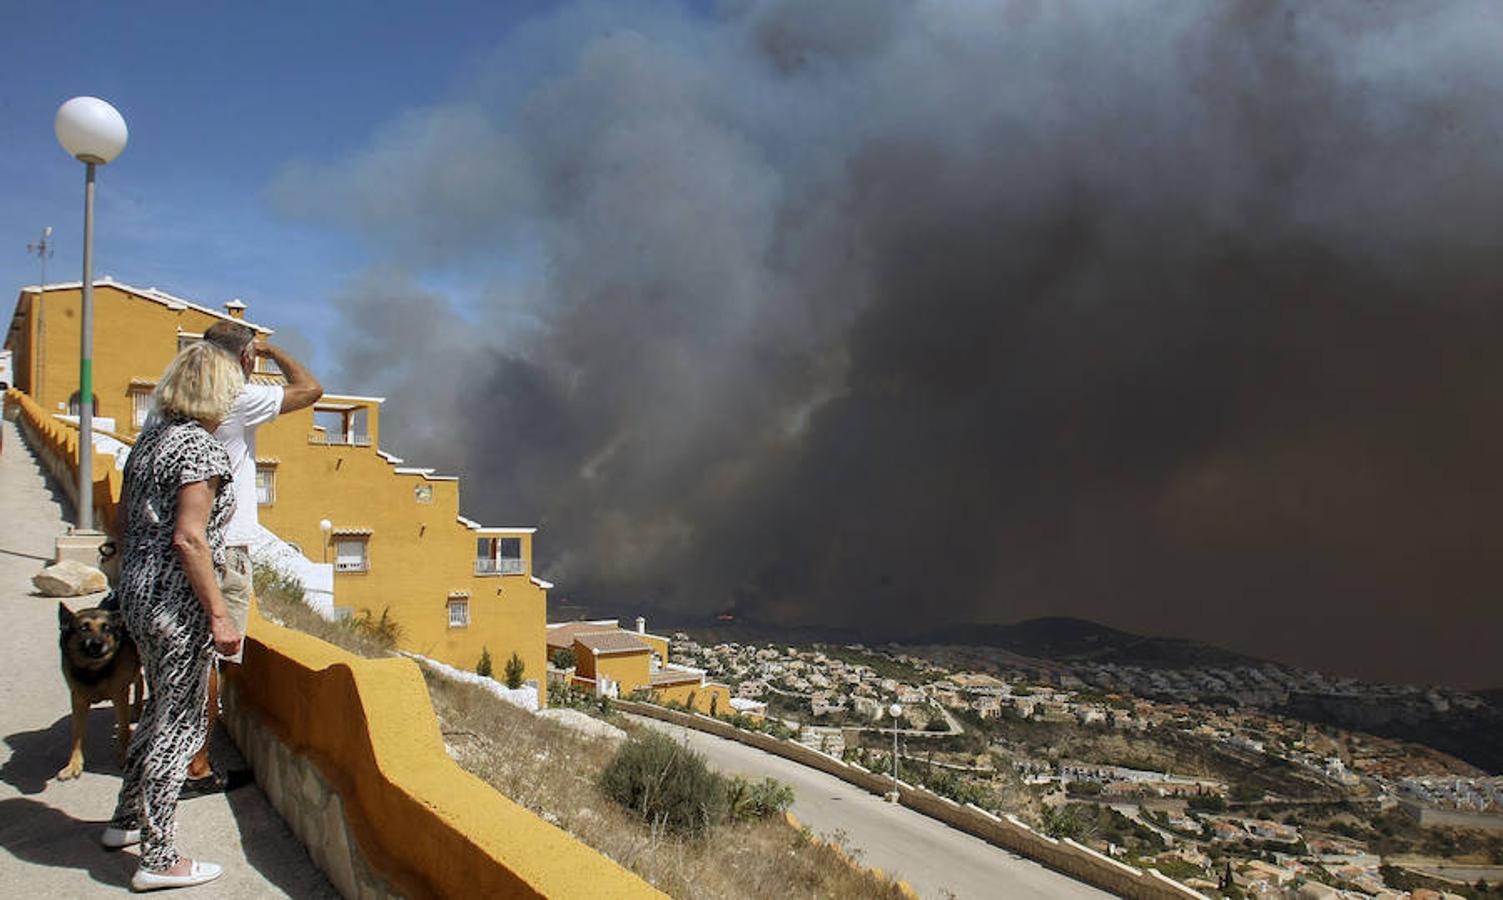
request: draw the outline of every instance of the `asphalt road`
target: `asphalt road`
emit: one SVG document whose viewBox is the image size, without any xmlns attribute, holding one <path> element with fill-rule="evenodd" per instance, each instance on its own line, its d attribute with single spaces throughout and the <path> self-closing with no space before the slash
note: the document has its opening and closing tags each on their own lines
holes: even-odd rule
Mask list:
<svg viewBox="0 0 1503 900">
<path fill-rule="evenodd" d="M 656 720 L 632 716 L 634 721 L 665 731 L 702 753 L 715 770 L 753 778 L 772 777 L 792 787 L 797 796 L 792 811 L 799 821 L 820 835 L 840 838 L 864 865 L 877 867 L 904 880 L 924 898 L 1095 898 L 1112 896 L 904 807 L 896 806 L 832 776 L 742 744 Z"/>
</svg>

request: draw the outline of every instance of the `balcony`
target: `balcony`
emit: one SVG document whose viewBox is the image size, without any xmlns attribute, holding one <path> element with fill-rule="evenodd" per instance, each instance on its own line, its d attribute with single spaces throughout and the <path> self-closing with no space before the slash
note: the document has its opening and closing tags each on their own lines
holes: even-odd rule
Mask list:
<svg viewBox="0 0 1503 900">
<path fill-rule="evenodd" d="M 308 443 L 314 445 L 367 447 L 372 446 L 372 440 L 368 434 L 329 433 L 315 430 L 308 434 Z"/>
<path fill-rule="evenodd" d="M 476 558 L 474 565 L 474 575 L 496 575 L 525 574 L 526 570 L 525 560 L 520 558 Z"/>
</svg>

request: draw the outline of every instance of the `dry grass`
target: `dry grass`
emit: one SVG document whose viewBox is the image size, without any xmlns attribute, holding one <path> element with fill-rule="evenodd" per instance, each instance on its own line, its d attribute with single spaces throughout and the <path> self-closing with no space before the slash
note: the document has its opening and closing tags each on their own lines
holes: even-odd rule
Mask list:
<svg viewBox="0 0 1503 900">
<path fill-rule="evenodd" d="M 905 898 L 897 884 L 851 863 L 854 854 L 795 829 L 782 818 L 717 827 L 703 840 L 653 836 L 648 826 L 601 795 L 594 778 L 616 751 L 610 740 L 586 736 L 499 701 L 479 689 L 431 675 L 427 681 L 453 757 L 463 767 L 495 786 L 500 792 L 562 828 L 672 896 L 686 898 L 818 897 L 823 898 Z"/>
<path fill-rule="evenodd" d="M 274 573 L 258 568 L 256 580 L 256 601 L 263 617 L 280 625 L 309 634 L 363 657 L 372 658 L 392 655 L 394 648 L 393 634 L 381 631 L 379 616 L 373 617 L 365 613 L 358 617 L 335 621 L 327 621 L 302 602 L 302 589 L 296 582 L 277 578 Z"/>
<path fill-rule="evenodd" d="M 472 685 L 454 682 L 423 670 L 450 754 L 462 767 L 494 786 L 501 793 L 677 898 L 907 898 L 898 884 L 860 866 L 858 853 L 847 850 L 838 834 L 833 842 L 820 841 L 780 817 L 751 823 L 718 826 L 701 840 L 654 835 L 647 825 L 602 795 L 595 779 L 616 751 L 616 742 L 584 735 L 502 701 Z M 265 617 L 368 658 L 391 655 L 393 644 L 370 623 L 326 621 L 304 605 L 297 587 L 258 579 L 258 601 Z"/>
</svg>

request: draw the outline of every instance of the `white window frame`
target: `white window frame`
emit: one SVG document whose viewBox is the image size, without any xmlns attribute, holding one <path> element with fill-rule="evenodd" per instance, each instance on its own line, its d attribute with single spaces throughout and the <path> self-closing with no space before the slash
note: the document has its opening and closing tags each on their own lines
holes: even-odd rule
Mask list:
<svg viewBox="0 0 1503 900">
<path fill-rule="evenodd" d="M 450 597 L 447 602 L 448 628 L 467 628 L 471 624 L 468 597 Z"/>
<path fill-rule="evenodd" d="M 134 428 L 138 430 L 143 429 L 151 410 L 152 388 L 134 387 L 129 391 L 132 407 L 132 423 Z"/>
<path fill-rule="evenodd" d="M 255 468 L 257 506 L 273 506 L 276 501 L 276 475 L 277 465 L 264 465 L 258 464 Z M 265 499 L 263 499 L 263 487 L 262 480 L 265 475 Z"/>
<path fill-rule="evenodd" d="M 527 574 L 525 550 L 520 537 L 507 537 L 483 537 L 477 539 L 476 557 L 474 570 L 476 575 L 518 575 Z M 509 541 L 516 541 L 517 556 L 502 556 L 502 546 Z"/>
<path fill-rule="evenodd" d="M 334 551 L 334 571 L 338 573 L 364 573 L 370 571 L 369 536 L 357 535 L 335 535 L 333 539 Z M 352 561 L 354 556 L 348 555 L 342 560 L 340 554 L 340 547 L 345 544 L 358 544 L 360 548 L 360 554 L 358 562 Z"/>
<path fill-rule="evenodd" d="M 370 435 L 370 407 L 363 405 L 332 404 L 328 405 L 314 405 L 313 434 L 320 436 L 309 440 L 333 446 L 351 446 L 364 447 L 373 445 Z M 332 427 L 335 423 L 329 420 L 337 416 L 338 422 L 337 431 Z M 324 421 L 320 423 L 320 417 L 324 417 Z"/>
</svg>

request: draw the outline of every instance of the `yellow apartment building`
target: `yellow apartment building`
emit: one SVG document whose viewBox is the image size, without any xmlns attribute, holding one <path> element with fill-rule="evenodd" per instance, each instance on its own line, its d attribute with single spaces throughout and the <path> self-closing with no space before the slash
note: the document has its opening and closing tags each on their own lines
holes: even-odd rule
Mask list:
<svg viewBox="0 0 1503 900">
<path fill-rule="evenodd" d="M 646 632 L 644 618 L 638 617 L 635 631 L 623 630 L 616 619 L 579 621 L 547 624 L 547 644 L 550 657 L 562 649 L 572 649 L 575 659 L 573 685 L 597 696 L 630 697 L 634 694 L 645 694 L 655 703 L 680 705 L 711 716 L 730 716 L 734 711 L 730 686 L 708 680 L 705 671 L 668 663 L 670 643 L 668 638 Z"/>
<path fill-rule="evenodd" d="M 499 666 L 515 652 L 524 664 L 523 680 L 536 687 L 540 704 L 546 703 L 545 592 L 552 586 L 532 573 L 533 527 L 487 527 L 460 515 L 458 479 L 412 465 L 380 449 L 381 397 L 326 394 L 315 406 L 282 416 L 257 431 L 259 522 L 314 564 L 331 566 L 335 610 L 378 617 L 385 611 L 402 626 L 402 648 L 471 671 L 487 649 Z M 95 282 L 94 376 L 96 428 L 129 443 L 143 426 L 157 378 L 176 352 L 216 322 L 233 318 L 268 336 L 272 330 L 245 320 L 245 304 L 231 300 L 222 313 L 153 288 L 140 289 L 106 279 Z M 12 351 L 15 385 L 48 412 L 78 413 L 80 283 L 22 289 L 4 343 Z M 255 380 L 280 382 L 278 372 L 257 372 Z"/>
<path fill-rule="evenodd" d="M 531 567 L 534 527 L 485 527 L 459 514 L 459 479 L 414 466 L 378 448 L 382 398 L 327 394 L 313 407 L 283 416 L 258 432 L 256 464 L 260 522 L 313 561 L 333 564 L 335 607 L 379 617 L 386 609 L 403 626 L 403 648 L 472 671 L 488 649 L 498 670 L 514 651 L 524 663 L 524 680 L 536 682 L 541 695 L 545 688 L 546 658 L 543 637 L 547 583 L 533 576 Z"/>
<path fill-rule="evenodd" d="M 107 431 L 131 437 L 143 426 L 156 379 L 182 346 L 201 337 L 206 328 L 227 318 L 243 321 L 244 305 L 232 300 L 223 314 L 152 288 L 141 290 L 107 280 L 95 281 L 93 370 L 94 416 L 109 419 Z M 77 416 L 80 351 L 81 282 L 22 289 L 5 340 L 5 348 L 13 351 L 14 386 L 30 395 L 44 410 Z M 267 328 L 244 321 L 264 336 L 271 333 Z"/>
</svg>

